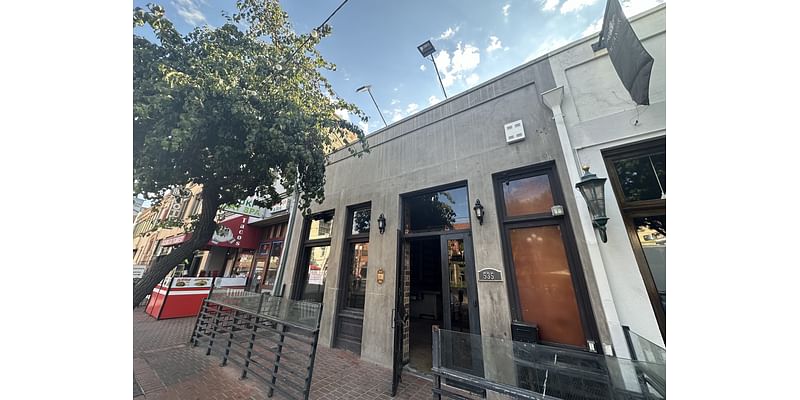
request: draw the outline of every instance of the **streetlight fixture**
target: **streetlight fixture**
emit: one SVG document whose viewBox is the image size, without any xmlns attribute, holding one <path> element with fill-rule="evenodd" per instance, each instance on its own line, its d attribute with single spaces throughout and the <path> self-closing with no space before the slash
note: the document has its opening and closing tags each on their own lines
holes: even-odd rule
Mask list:
<svg viewBox="0 0 800 400">
<path fill-rule="evenodd" d="M 428 40 L 422 44 L 417 47 L 419 52 L 425 59 L 429 56 L 434 65 L 437 77 L 439 80 L 445 99 L 447 99 L 447 95 L 440 76 L 439 73 L 438 68 L 432 55 L 436 50 L 430 40 Z"/>
<path fill-rule="evenodd" d="M 371 92 L 371 85 L 366 85 L 359 87 L 356 91 L 357 93 L 364 92 L 364 91 L 368 92 L 371 98 L 377 109 L 379 114 L 385 125 L 385 127 L 388 126 L 379 108 L 377 103 L 374 98 Z"/>
<path fill-rule="evenodd" d="M 574 186 L 581 192 L 587 204 L 592 220 L 593 226 L 598 229 L 602 242 L 606 244 L 607 240 L 606 225 L 609 218 L 606 216 L 604 190 L 606 178 L 599 178 L 594 174 L 589 172 L 589 166 L 583 166 L 584 175 L 581 177 L 581 181 Z"/>
</svg>

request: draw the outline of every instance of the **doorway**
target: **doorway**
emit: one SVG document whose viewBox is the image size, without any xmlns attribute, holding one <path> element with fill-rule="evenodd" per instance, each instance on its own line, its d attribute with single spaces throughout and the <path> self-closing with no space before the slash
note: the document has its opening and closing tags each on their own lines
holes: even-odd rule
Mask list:
<svg viewBox="0 0 800 400">
<path fill-rule="evenodd" d="M 436 325 L 443 329 L 466 333 L 479 334 L 479 318 L 475 280 L 471 241 L 469 232 L 413 238 L 408 241 L 409 248 L 408 323 L 409 331 L 408 348 L 408 367 L 413 371 L 421 373 L 429 373 L 432 365 L 432 326 Z M 471 371 L 473 362 L 470 351 L 459 351 L 454 353 L 467 358 L 456 363 Z"/>
</svg>

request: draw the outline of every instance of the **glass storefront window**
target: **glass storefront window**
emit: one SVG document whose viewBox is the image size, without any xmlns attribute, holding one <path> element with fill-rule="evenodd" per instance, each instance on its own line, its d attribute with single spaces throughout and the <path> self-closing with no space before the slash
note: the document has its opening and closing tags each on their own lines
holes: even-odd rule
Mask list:
<svg viewBox="0 0 800 400">
<path fill-rule="evenodd" d="M 306 300 L 318 302 L 322 302 L 330 252 L 330 245 L 324 246 L 313 246 L 306 249 L 308 263 L 305 278 L 301 283 L 303 287 L 301 294 L 300 300 Z"/>
<path fill-rule="evenodd" d="M 325 239 L 330 238 L 333 226 L 333 216 L 326 214 L 327 215 L 316 216 L 312 217 L 310 224 L 309 234 L 307 238 L 308 240 Z"/>
<path fill-rule="evenodd" d="M 633 219 L 634 226 L 651 274 L 657 290 L 662 306 L 666 312 L 666 215 L 657 215 L 655 216 L 640 217 Z"/>
<path fill-rule="evenodd" d="M 666 193 L 666 160 L 665 153 L 657 153 L 643 156 L 618 160 L 613 162 L 620 184 L 626 202 L 645 200 L 661 199 Z"/>
<path fill-rule="evenodd" d="M 506 215 L 510 217 L 546 213 L 550 213 L 554 202 L 549 180 L 548 175 L 539 175 L 508 181 L 502 185 L 504 199 L 506 210 Z"/>
<path fill-rule="evenodd" d="M 277 242 L 273 244 L 271 254 L 270 254 L 268 266 L 264 283 L 264 290 L 272 290 L 274 286 L 278 268 L 280 263 L 280 260 L 283 244 L 282 242 Z"/>
<path fill-rule="evenodd" d="M 232 277 L 247 277 L 250 270 L 252 266 L 253 258 L 253 250 L 248 252 L 244 252 L 240 254 L 238 261 L 235 265 L 233 270 L 231 274 Z"/>
<path fill-rule="evenodd" d="M 567 258 L 559 226 L 553 225 L 536 227 L 509 229 L 510 245 L 522 316 L 523 321 L 538 325 L 541 341 L 569 344 L 577 346 L 585 346 L 586 342 Z"/>
<path fill-rule="evenodd" d="M 351 308 L 364 309 L 367 280 L 368 258 L 368 251 L 369 243 L 354 243 L 351 249 L 350 272 L 346 278 L 347 290 L 346 292 L 345 307 Z"/>
<path fill-rule="evenodd" d="M 406 199 L 404 203 L 405 233 L 448 230 L 470 229 L 470 215 L 471 209 L 468 203 L 467 192 L 467 186 L 450 189 L 413 196 Z"/>
</svg>

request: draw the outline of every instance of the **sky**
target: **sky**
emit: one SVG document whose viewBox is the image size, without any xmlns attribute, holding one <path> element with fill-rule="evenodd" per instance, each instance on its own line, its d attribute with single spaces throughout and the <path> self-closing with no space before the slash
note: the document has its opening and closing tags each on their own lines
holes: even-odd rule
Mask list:
<svg viewBox="0 0 800 400">
<path fill-rule="evenodd" d="M 369 123 L 362 123 L 342 109 L 337 115 L 360 124 L 367 134 L 384 127 L 383 123 L 368 93 L 357 93 L 356 89 L 363 85 L 372 85 L 372 93 L 387 123 L 395 122 L 443 100 L 444 96 L 431 60 L 422 58 L 416 47 L 430 39 L 437 50 L 434 55 L 447 95 L 451 97 L 548 52 L 600 30 L 606 2 L 602 0 L 414 0 L 349 0 L 328 23 L 332 28 L 332 34 L 321 41 L 318 48 L 325 59 L 338 65 L 335 71 L 322 71 L 340 98 L 355 104 L 369 116 Z M 226 22 L 220 13 L 224 10 L 230 14 L 235 10 L 235 0 L 134 0 L 134 7 L 144 7 L 148 3 L 160 4 L 181 33 L 187 33 L 199 25 L 221 26 Z M 341 4 L 343 0 L 281 0 L 281 5 L 289 15 L 294 30 L 299 33 L 308 32 L 321 23 Z M 628 18 L 666 1 L 662 0 L 620 0 Z M 137 27 L 136 33 L 156 41 L 149 30 Z"/>
</svg>

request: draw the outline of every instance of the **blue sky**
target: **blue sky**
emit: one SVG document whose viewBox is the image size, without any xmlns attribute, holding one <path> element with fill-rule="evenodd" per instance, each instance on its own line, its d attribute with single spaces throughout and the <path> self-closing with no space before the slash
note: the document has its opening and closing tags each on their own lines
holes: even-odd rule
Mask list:
<svg viewBox="0 0 800 400">
<path fill-rule="evenodd" d="M 427 0 L 350 0 L 329 22 L 334 32 L 322 41 L 318 48 L 325 58 L 337 65 L 336 71 L 324 71 L 339 96 L 359 106 L 370 118 L 368 125 L 361 124 L 369 134 L 384 126 L 368 94 L 354 92 L 361 85 L 371 84 L 374 97 L 389 124 L 441 101 L 444 97 L 431 62 L 421 57 L 416 47 L 430 38 L 436 49 L 436 62 L 448 95 L 453 96 L 558 47 L 600 30 L 606 0 Z M 235 8 L 234 0 L 135 0 L 133 5 L 142 7 L 151 2 L 161 4 L 180 32 L 186 33 L 198 25 L 221 26 L 224 22 L 220 11 L 232 12 Z M 327 18 L 343 0 L 282 0 L 281 4 L 290 17 L 295 32 L 308 32 Z M 629 17 L 664 2 L 660 0 L 621 0 L 622 5 Z M 137 33 L 153 38 L 149 32 L 137 29 Z M 342 112 L 341 117 L 356 119 Z"/>
</svg>

